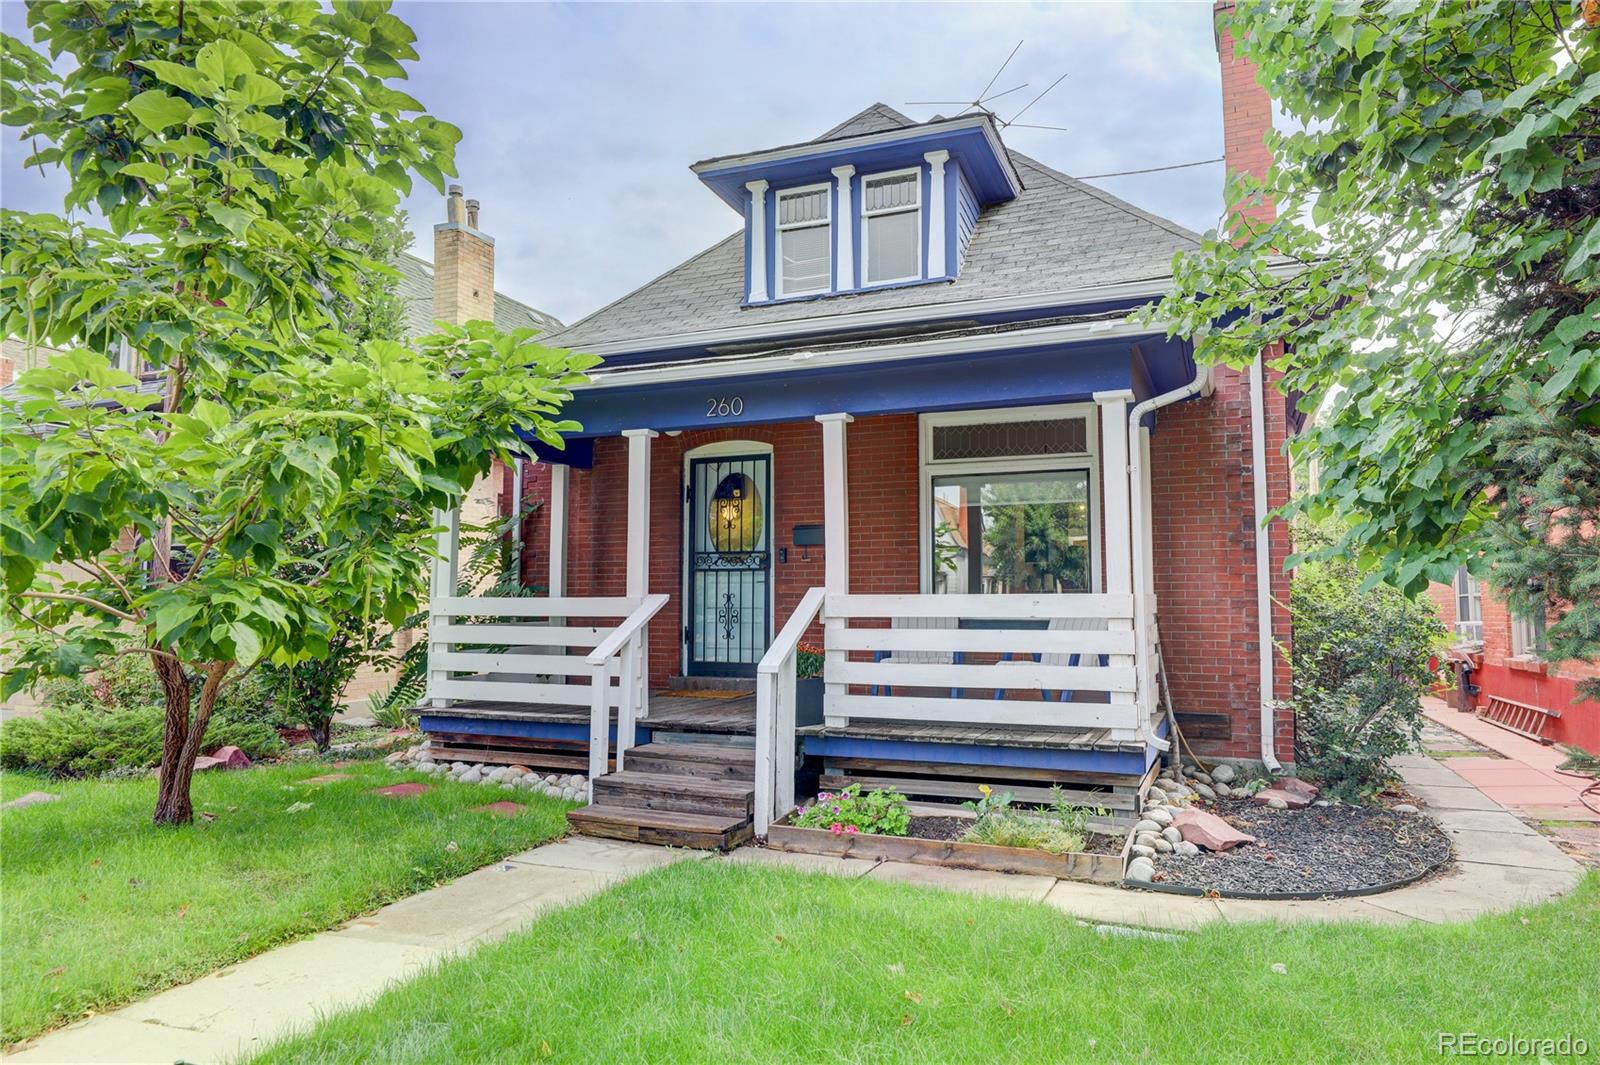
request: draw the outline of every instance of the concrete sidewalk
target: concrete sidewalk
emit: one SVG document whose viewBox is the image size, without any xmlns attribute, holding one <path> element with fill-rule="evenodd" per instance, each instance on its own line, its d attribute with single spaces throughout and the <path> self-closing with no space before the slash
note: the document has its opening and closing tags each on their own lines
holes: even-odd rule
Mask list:
<svg viewBox="0 0 1600 1065">
<path fill-rule="evenodd" d="M 25 1049 L 5 1056 L 6 1062 L 135 1063 L 213 1063 L 248 1057 L 274 1040 L 315 1022 L 321 1016 L 369 1003 L 388 985 L 413 978 L 450 955 L 505 937 L 550 908 L 576 902 L 632 876 L 680 860 L 706 857 L 704 853 L 577 837 L 542 846 L 405 899 L 334 930 L 277 949 L 131 1005 L 42 1036 Z"/>
</svg>

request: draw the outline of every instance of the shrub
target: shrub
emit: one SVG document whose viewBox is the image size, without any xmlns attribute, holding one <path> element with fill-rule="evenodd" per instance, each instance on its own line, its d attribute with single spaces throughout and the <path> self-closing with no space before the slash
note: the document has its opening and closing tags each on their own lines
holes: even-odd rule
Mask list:
<svg viewBox="0 0 1600 1065">
<path fill-rule="evenodd" d="M 126 654 L 105 658 L 103 668 L 71 678 L 53 678 L 41 686 L 41 702 L 47 708 L 68 711 L 105 711 L 164 706 L 164 694 L 147 654 Z M 237 677 L 224 686 L 219 696 L 214 713 L 238 721 L 253 721 L 273 727 L 290 725 L 280 687 L 265 672 L 257 670 Z M 191 686 L 197 694 L 201 686 L 197 679 Z"/>
<path fill-rule="evenodd" d="M 910 815 L 908 801 L 894 788 L 877 789 L 862 796 L 859 784 L 853 784 L 838 793 L 820 792 L 816 804 L 805 809 L 793 822 L 800 827 L 827 828 L 836 835 L 863 832 L 882 835 L 905 836 L 909 833 Z"/>
<path fill-rule="evenodd" d="M 1447 636 L 1434 607 L 1425 597 L 1411 598 L 1384 584 L 1364 590 L 1354 566 L 1343 562 L 1303 563 L 1293 580 L 1290 606 L 1293 623 L 1292 667 L 1297 766 L 1302 773 L 1318 781 L 1328 795 L 1354 801 L 1367 798 L 1389 778 L 1385 759 L 1418 747 L 1422 723 L 1421 698 L 1438 680 L 1428 660 L 1447 646 Z"/>
<path fill-rule="evenodd" d="M 13 719 L 0 728 L 0 765 L 7 769 L 33 769 L 63 776 L 92 776 L 118 770 L 150 768 L 160 763 L 165 709 L 157 705 L 108 710 L 77 705 L 46 708 L 39 716 Z M 253 759 L 281 751 L 282 743 L 274 729 L 266 723 L 217 714 L 207 730 L 206 751 L 229 745 L 237 746 Z"/>
</svg>

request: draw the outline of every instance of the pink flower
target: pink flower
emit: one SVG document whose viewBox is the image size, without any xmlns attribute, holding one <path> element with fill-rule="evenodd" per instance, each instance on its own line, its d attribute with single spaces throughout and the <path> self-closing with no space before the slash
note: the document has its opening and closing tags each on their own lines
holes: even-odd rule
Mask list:
<svg viewBox="0 0 1600 1065">
<path fill-rule="evenodd" d="M 847 834 L 857 834 L 858 830 L 857 826 L 852 824 L 845 827 L 844 831 Z"/>
<path fill-rule="evenodd" d="M 839 805 L 835 804 L 832 808 L 832 813 L 838 814 L 842 812 Z"/>
<path fill-rule="evenodd" d="M 836 836 L 840 835 L 843 830 L 843 826 L 840 823 L 836 822 L 830 825 L 830 831 Z"/>
<path fill-rule="evenodd" d="M 832 797 L 831 793 L 825 792 L 821 792 L 818 796 L 819 801 L 826 803 L 831 801 Z"/>
</svg>

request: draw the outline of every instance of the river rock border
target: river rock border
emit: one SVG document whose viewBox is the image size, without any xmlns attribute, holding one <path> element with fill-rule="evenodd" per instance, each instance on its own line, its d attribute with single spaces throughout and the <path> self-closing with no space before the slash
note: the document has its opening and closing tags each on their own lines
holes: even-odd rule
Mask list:
<svg viewBox="0 0 1600 1065">
<path fill-rule="evenodd" d="M 1158 856 L 1165 854 L 1199 855 L 1200 847 L 1184 840 L 1173 823 L 1174 809 L 1186 807 L 1198 800 L 1243 798 L 1261 789 L 1268 781 L 1245 781 L 1247 769 L 1220 762 L 1204 773 L 1194 762 L 1185 761 L 1180 767 L 1167 766 L 1148 788 L 1139 821 L 1133 829 L 1127 871 L 1121 886 L 1129 889 L 1194 897 L 1270 901 L 1306 901 L 1367 896 L 1394 891 L 1431 877 L 1454 862 L 1453 852 L 1417 872 L 1379 884 L 1351 888 L 1308 891 L 1257 892 L 1173 884 L 1154 880 Z M 1418 813 L 1416 808 L 1410 805 L 1395 808 L 1397 812 Z M 1283 808 L 1280 800 L 1268 800 L 1268 808 Z M 1320 807 L 1330 806 L 1329 800 L 1317 799 L 1312 805 Z"/>
<path fill-rule="evenodd" d="M 424 743 L 391 754 L 384 760 L 397 770 L 412 771 L 444 776 L 461 783 L 497 785 L 504 790 L 526 790 L 571 802 L 584 802 L 587 798 L 588 779 L 582 774 L 541 773 L 524 765 L 494 765 L 461 761 L 435 761 L 430 757 L 428 745 Z"/>
</svg>

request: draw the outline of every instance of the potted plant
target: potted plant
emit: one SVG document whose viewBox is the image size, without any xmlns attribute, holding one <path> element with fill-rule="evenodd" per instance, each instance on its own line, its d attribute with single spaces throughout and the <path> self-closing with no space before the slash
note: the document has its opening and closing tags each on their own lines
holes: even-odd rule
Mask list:
<svg viewBox="0 0 1600 1065">
<path fill-rule="evenodd" d="M 820 724 L 823 718 L 824 683 L 822 677 L 824 662 L 823 648 L 813 645 L 802 643 L 797 647 L 796 662 L 796 697 L 795 720 L 797 726 Z"/>
</svg>

